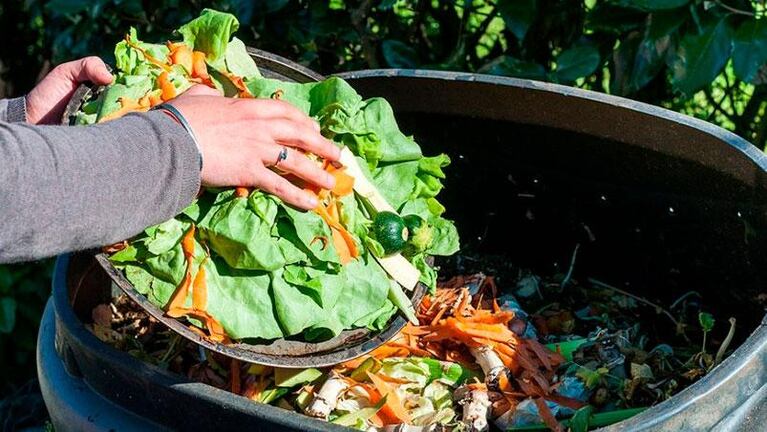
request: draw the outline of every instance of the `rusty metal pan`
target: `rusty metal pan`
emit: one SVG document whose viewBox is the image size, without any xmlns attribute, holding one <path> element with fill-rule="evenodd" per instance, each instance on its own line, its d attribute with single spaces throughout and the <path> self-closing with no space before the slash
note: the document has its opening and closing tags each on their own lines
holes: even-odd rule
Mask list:
<svg viewBox="0 0 767 432">
<path fill-rule="evenodd" d="M 366 354 L 395 336 L 408 322 L 400 312 L 394 316 L 383 331 L 376 332 L 363 328 L 344 331 L 334 338 L 320 342 L 308 342 L 283 338 L 263 343 L 242 343 L 222 344 L 214 342 L 197 334 L 181 321 L 165 315 L 164 311 L 152 303 L 127 280 L 122 272 L 113 265 L 104 253 L 95 254 L 96 261 L 111 281 L 153 317 L 183 337 L 209 350 L 244 361 L 271 366 L 291 368 L 321 367 L 337 364 Z M 310 82 L 320 80 L 324 77 L 287 59 L 264 51 L 248 48 L 248 52 L 255 61 L 264 76 L 294 82 Z M 84 102 L 96 96 L 104 88 L 82 85 L 77 90 L 68 104 L 62 119 L 62 124 L 70 125 L 74 124 L 74 116 Z M 427 287 L 420 282 L 410 295 L 413 304 L 416 309 L 426 292 Z"/>
</svg>

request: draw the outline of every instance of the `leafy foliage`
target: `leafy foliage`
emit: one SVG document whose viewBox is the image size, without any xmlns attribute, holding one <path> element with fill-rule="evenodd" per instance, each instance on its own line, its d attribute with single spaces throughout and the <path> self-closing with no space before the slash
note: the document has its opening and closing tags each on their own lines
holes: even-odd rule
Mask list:
<svg viewBox="0 0 767 432">
<path fill-rule="evenodd" d="M 8 384 L 20 384 L 34 374 L 35 358 L 35 347 L 37 331 L 42 313 L 42 306 L 50 293 L 50 272 L 52 268 L 50 261 L 32 264 L 0 266 L 0 394 L 6 394 Z"/>
<path fill-rule="evenodd" d="M 19 95 L 31 88 L 37 78 L 58 62 L 95 54 L 113 62 L 112 49 L 127 28 L 134 25 L 145 40 L 169 39 L 172 30 L 209 7 L 234 13 L 242 24 L 238 35 L 246 43 L 296 60 L 322 73 L 377 67 L 423 68 L 477 72 L 557 82 L 628 97 L 679 111 L 722 125 L 763 148 L 767 137 L 767 24 L 764 2 L 752 0 L 504 0 L 197 0 L 28 0 L 0 2 L 0 28 L 7 43 L 0 44 L 0 95 Z M 30 270 L 16 266 L 10 271 L 20 280 L 35 281 L 34 294 L 21 294 L 16 281 L 0 303 L 0 319 L 7 327 L 15 315 L 14 338 L 0 334 L 4 373 L 14 374 L 15 355 L 31 359 L 35 325 L 21 310 L 40 312 L 48 284 L 38 266 Z"/>
</svg>

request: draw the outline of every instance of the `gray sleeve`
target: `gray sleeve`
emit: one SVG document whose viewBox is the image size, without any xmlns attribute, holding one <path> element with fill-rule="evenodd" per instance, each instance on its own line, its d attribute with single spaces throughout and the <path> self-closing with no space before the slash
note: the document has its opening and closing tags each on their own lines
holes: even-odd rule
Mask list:
<svg viewBox="0 0 767 432">
<path fill-rule="evenodd" d="M 19 98 L 7 99 L 0 99 L 0 122 L 26 122 L 26 102 L 24 97 L 17 97 Z"/>
<path fill-rule="evenodd" d="M 194 200 L 200 186 L 199 155 L 195 143 L 184 128 L 161 111 L 142 114 L 130 114 L 120 119 L 94 126 L 34 126 L 23 124 L 0 123 L 0 263 L 33 260 L 62 253 L 110 244 L 129 238 L 149 226 L 173 217 Z"/>
</svg>

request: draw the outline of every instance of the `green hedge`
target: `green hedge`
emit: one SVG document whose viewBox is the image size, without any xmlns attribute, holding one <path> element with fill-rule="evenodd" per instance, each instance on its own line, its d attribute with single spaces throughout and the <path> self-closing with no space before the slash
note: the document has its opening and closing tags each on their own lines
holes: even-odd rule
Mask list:
<svg viewBox="0 0 767 432">
<path fill-rule="evenodd" d="M 251 0 L 187 1 L 175 0 L 30 0 L 0 3 L 0 28 L 5 38 L 0 47 L 0 91 L 7 95 L 21 94 L 33 86 L 36 77 L 58 62 L 93 54 L 110 59 L 112 48 L 130 26 L 136 26 L 143 41 L 171 39 L 170 30 L 197 15 L 203 7 L 234 12 L 242 22 L 238 37 L 251 45 L 290 57 L 322 73 L 377 67 L 422 68 L 478 72 L 551 81 L 633 98 L 699 117 L 728 128 L 763 148 L 767 123 L 764 113 L 767 76 L 767 22 L 762 2 L 742 0 L 705 1 L 701 0 L 509 0 L 487 1 L 453 0 L 365 0 L 357 1 Z M 10 274 L 14 281 L 7 288 L 0 277 L 0 342 L 2 379 L 17 382 L 25 376 L 11 371 L 29 360 L 35 331 L 33 311 L 40 311 L 47 284 L 37 267 L 5 267 L 0 275 Z M 9 310 L 17 311 L 16 325 L 9 337 Z"/>
</svg>

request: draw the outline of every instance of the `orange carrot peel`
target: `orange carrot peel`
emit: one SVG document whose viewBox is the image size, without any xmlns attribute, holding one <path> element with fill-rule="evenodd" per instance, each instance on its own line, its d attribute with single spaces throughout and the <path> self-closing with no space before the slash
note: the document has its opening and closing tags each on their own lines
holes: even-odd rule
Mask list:
<svg viewBox="0 0 767 432">
<path fill-rule="evenodd" d="M 202 322 L 208 331 L 210 340 L 221 343 L 228 343 L 229 339 L 221 324 L 211 315 L 206 310 L 207 298 L 206 274 L 203 266 L 205 262 L 201 263 L 193 280 L 192 272 L 194 257 L 195 242 L 194 240 L 195 228 L 193 224 L 182 239 L 181 243 L 186 263 L 186 271 L 183 279 L 172 295 L 165 309 L 167 315 L 174 318 L 179 318 L 184 316 L 196 319 Z M 191 287 L 193 291 L 191 308 L 184 306 Z"/>
<path fill-rule="evenodd" d="M 355 258 L 359 256 L 359 250 L 353 236 L 348 232 L 341 222 L 341 213 L 340 204 L 338 198 L 349 195 L 353 192 L 354 179 L 345 172 L 345 168 L 341 167 L 337 167 L 330 163 L 324 162 L 324 170 L 333 175 L 336 181 L 333 190 L 315 190 L 307 189 L 307 192 L 316 194 L 319 204 L 314 210 L 325 222 L 331 230 L 333 243 L 338 254 L 341 264 L 346 264 Z"/>
</svg>

